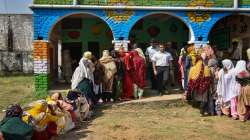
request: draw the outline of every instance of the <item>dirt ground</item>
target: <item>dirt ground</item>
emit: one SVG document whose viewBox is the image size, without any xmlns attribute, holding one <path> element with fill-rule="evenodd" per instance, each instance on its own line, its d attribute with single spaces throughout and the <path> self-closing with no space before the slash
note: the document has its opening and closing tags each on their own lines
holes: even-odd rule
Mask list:
<svg viewBox="0 0 250 140">
<path fill-rule="evenodd" d="M 148 98 L 141 101 L 131 101 L 123 103 L 100 105 L 96 107 L 93 120 L 83 123 L 81 127 L 57 138 L 60 140 L 190 140 L 188 139 L 197 140 L 249 140 L 250 136 L 250 122 L 244 122 L 236 121 L 224 116 L 221 117 L 217 116 L 200 117 L 199 110 L 194 108 L 186 102 L 182 101 L 180 95 L 174 95 L 166 95 L 165 96 Z"/>
<path fill-rule="evenodd" d="M 56 138 L 58 140 L 191 140 L 250 140 L 250 121 L 244 123 L 239 121 L 236 121 L 224 116 L 220 117 L 216 116 L 200 117 L 198 109 L 194 108 L 189 104 L 181 100 L 181 96 L 178 91 L 173 91 L 171 95 L 158 96 L 154 91 L 146 90 L 145 98 L 141 100 L 136 100 L 119 103 L 96 105 L 92 120 L 79 124 L 76 129 Z M 34 96 L 33 76 L 16 76 L 14 77 L 0 77 L 0 110 L 5 109 L 8 104 L 15 103 L 20 103 L 23 105 L 42 97 Z"/>
</svg>

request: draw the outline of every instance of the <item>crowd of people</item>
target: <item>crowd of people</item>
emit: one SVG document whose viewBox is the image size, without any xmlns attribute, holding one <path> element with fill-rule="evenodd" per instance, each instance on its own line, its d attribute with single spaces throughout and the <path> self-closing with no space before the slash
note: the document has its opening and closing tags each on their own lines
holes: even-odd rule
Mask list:
<svg viewBox="0 0 250 140">
<path fill-rule="evenodd" d="M 194 103 L 198 103 L 200 109 L 200 113 L 202 116 L 207 114 L 210 115 L 220 115 L 224 114 L 236 120 L 239 119 L 242 121 L 248 120 L 250 116 L 250 110 L 249 106 L 250 100 L 250 77 L 249 73 L 250 67 L 250 62 L 247 63 L 245 60 L 241 60 L 235 61 L 236 65 L 233 64 L 231 59 L 225 59 L 219 62 L 212 48 L 208 45 L 204 47 L 196 49 L 193 45 L 189 45 L 186 49 L 182 49 L 181 54 L 179 58 L 179 62 L 182 82 L 183 88 L 185 91 L 184 96 L 187 100 L 191 100 Z M 246 52 L 250 61 L 250 48 Z"/>
<path fill-rule="evenodd" d="M 85 121 L 90 119 L 92 115 L 94 106 L 99 103 L 129 100 L 142 98 L 146 84 L 147 78 L 151 81 L 151 87 L 157 91 L 159 96 L 169 93 L 169 86 L 174 86 L 178 83 L 184 91 L 183 97 L 193 103 L 199 105 L 201 115 L 221 115 L 223 114 L 242 121 L 247 121 L 250 117 L 250 61 L 239 60 L 235 66 L 230 59 L 225 59 L 221 61 L 217 58 L 214 51 L 209 45 L 198 48 L 195 48 L 194 44 L 189 44 L 181 49 L 179 57 L 169 43 L 165 44 L 157 43 L 153 40 L 144 55 L 142 49 L 135 47 L 126 52 L 122 45 L 119 50 L 104 50 L 100 59 L 96 59 L 89 51 L 85 52 L 73 74 L 71 81 L 71 89 L 64 99 L 61 93 L 53 93 L 48 96 L 46 100 L 41 100 L 35 101 L 22 108 L 18 105 L 12 105 L 7 108 L 5 117 L 0 124 L 0 140 L 4 139 L 15 140 L 25 140 L 29 139 L 38 140 L 48 140 L 58 135 L 66 132 L 76 127 L 79 121 Z M 250 49 L 248 49 L 247 54 L 250 60 Z"/>
</svg>

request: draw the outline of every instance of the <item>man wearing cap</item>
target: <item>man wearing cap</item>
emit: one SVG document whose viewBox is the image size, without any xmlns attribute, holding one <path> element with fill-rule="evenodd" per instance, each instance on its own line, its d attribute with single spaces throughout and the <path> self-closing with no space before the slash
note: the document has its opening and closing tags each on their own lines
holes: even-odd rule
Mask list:
<svg viewBox="0 0 250 140">
<path fill-rule="evenodd" d="M 163 89 L 165 84 L 168 79 L 170 67 L 172 65 L 172 61 L 173 59 L 170 53 L 166 52 L 165 50 L 165 46 L 161 44 L 160 47 L 160 51 L 155 53 L 152 58 L 153 66 L 154 75 L 156 76 L 157 84 L 157 89 L 160 95 L 162 95 Z"/>
<path fill-rule="evenodd" d="M 153 71 L 152 64 L 152 58 L 155 53 L 159 51 L 159 49 L 155 40 L 153 39 L 151 39 L 150 43 L 151 47 L 150 45 L 146 50 L 145 54 L 147 63 L 148 63 L 147 68 L 148 66 L 148 76 L 150 76 L 151 83 L 152 85 L 152 89 L 157 89 L 157 86 L 155 78 Z"/>
</svg>

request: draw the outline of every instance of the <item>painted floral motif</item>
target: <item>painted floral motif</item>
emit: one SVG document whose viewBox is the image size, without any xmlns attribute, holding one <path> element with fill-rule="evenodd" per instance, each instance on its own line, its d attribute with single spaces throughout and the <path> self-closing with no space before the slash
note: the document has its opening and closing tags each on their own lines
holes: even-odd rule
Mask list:
<svg viewBox="0 0 250 140">
<path fill-rule="evenodd" d="M 198 22 L 198 23 L 206 21 L 210 19 L 210 13 L 208 12 L 188 12 L 187 14 L 189 18 L 192 22 Z M 210 7 L 214 6 L 214 2 L 213 2 L 209 0 L 192 0 L 188 5 L 188 7 L 195 7 L 199 6 L 204 7 Z"/>
<path fill-rule="evenodd" d="M 198 23 L 206 21 L 210 19 L 210 13 L 208 12 L 188 12 L 187 14 L 189 18 L 192 22 L 200 22 Z"/>
<path fill-rule="evenodd" d="M 115 22 L 128 21 L 133 14 L 134 12 L 130 10 L 107 10 L 106 13 L 108 18 L 110 18 L 114 20 Z"/>
</svg>

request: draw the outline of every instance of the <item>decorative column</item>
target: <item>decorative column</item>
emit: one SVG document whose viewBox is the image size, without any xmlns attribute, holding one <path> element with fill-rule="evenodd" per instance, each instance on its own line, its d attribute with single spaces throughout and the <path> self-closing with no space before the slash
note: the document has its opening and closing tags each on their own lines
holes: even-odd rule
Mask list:
<svg viewBox="0 0 250 140">
<path fill-rule="evenodd" d="M 48 88 L 48 75 L 49 71 L 48 66 L 48 42 L 43 40 L 35 40 L 34 43 L 34 67 L 35 85 L 35 92 L 37 95 L 46 94 L 47 94 Z"/>
<path fill-rule="evenodd" d="M 113 40 L 112 42 L 114 45 L 114 49 L 118 51 L 121 47 L 125 47 L 124 48 L 127 53 L 128 49 L 128 44 L 131 42 L 128 40 Z"/>
<path fill-rule="evenodd" d="M 234 7 L 236 10 L 239 6 L 239 0 L 234 0 Z"/>
<path fill-rule="evenodd" d="M 60 82 L 63 78 L 62 77 L 62 72 L 61 68 L 62 64 L 62 45 L 61 40 L 58 40 L 58 51 L 57 49 L 58 53 L 58 69 L 57 67 L 58 71 L 58 79 Z"/>
</svg>

